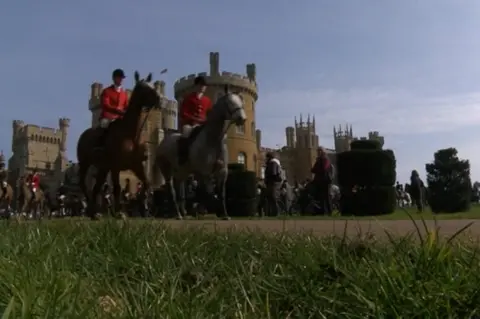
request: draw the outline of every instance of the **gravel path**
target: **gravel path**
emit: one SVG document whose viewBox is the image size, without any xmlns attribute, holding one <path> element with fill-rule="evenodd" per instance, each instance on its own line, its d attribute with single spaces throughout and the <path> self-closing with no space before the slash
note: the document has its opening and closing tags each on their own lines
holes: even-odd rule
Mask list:
<svg viewBox="0 0 480 319">
<path fill-rule="evenodd" d="M 176 228 L 183 228 L 198 227 L 210 230 L 246 230 L 264 232 L 280 232 L 284 231 L 296 233 L 310 233 L 319 236 L 337 235 L 341 236 L 346 232 L 350 236 L 354 236 L 358 234 L 372 233 L 378 236 L 384 235 L 387 230 L 390 234 L 405 235 L 416 231 L 415 224 L 409 220 L 342 220 L 310 220 L 302 219 L 300 220 L 233 220 L 229 221 L 195 220 L 176 221 L 172 220 L 165 221 L 166 225 Z M 436 224 L 440 230 L 440 234 L 446 236 L 450 236 L 456 233 L 457 231 L 471 223 L 473 224 L 463 234 L 480 239 L 480 220 L 463 220 L 442 220 L 436 222 L 432 220 L 425 221 L 429 229 L 434 229 Z M 423 234 L 426 229 L 421 221 L 415 221 Z"/>
</svg>

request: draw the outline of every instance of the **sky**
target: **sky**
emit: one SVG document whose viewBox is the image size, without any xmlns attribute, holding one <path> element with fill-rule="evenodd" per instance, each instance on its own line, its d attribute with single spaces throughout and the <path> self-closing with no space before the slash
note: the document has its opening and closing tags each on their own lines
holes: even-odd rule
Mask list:
<svg viewBox="0 0 480 319">
<path fill-rule="evenodd" d="M 98 81 L 108 84 L 113 68 L 123 68 L 129 76 L 127 83 L 131 86 L 134 69 L 144 74 L 154 71 L 154 78 L 167 82 L 169 96 L 173 96 L 173 84 L 176 79 L 191 73 L 209 71 L 209 51 L 220 52 L 220 69 L 245 74 L 245 63 L 256 63 L 259 97 L 256 106 L 256 126 L 261 129 L 263 146 L 285 145 L 285 127 L 293 124 L 294 116 L 315 114 L 320 143 L 326 147 L 333 147 L 333 126 L 352 124 L 355 135 L 364 136 L 370 131 L 379 131 L 385 138 L 385 147 L 393 149 L 396 155 L 398 180 L 406 182 L 412 168 L 425 174 L 425 163 L 432 161 L 434 152 L 441 148 L 456 147 L 461 158 L 471 160 L 472 180 L 480 180 L 480 152 L 476 150 L 480 130 L 480 1 L 452 0 L 413 0 L 391 1 L 357 0 L 245 1 L 191 0 L 136 1 L 120 0 L 46 1 L 19 0 L 0 3 L 0 84 L 2 115 L 0 119 L 0 147 L 7 156 L 11 155 L 12 120 L 17 119 L 44 126 L 57 127 L 59 116 L 72 119 L 68 140 L 69 159 L 76 160 L 75 149 L 78 137 L 91 123 L 88 101 L 91 82 Z M 168 74 L 159 75 L 163 68 L 168 68 Z"/>
</svg>

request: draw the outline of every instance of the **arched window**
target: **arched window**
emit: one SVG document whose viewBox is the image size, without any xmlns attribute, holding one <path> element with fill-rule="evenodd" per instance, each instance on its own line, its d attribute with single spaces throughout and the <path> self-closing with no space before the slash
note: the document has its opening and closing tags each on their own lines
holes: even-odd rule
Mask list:
<svg viewBox="0 0 480 319">
<path fill-rule="evenodd" d="M 252 137 L 256 137 L 255 122 L 252 122 L 251 125 L 251 133 Z"/>
<path fill-rule="evenodd" d="M 237 163 L 242 164 L 246 164 L 247 158 L 246 154 L 243 152 L 239 152 L 241 153 L 238 153 L 237 159 Z"/>
<path fill-rule="evenodd" d="M 241 125 L 237 125 L 236 128 L 236 133 L 240 135 L 244 135 L 245 133 L 245 125 L 243 124 Z"/>
</svg>

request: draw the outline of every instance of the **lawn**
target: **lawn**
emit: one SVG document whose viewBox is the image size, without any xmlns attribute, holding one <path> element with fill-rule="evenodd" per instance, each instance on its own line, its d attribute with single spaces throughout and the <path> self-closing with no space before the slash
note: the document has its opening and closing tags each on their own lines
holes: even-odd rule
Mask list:
<svg viewBox="0 0 480 319">
<path fill-rule="evenodd" d="M 377 241 L 373 238 L 323 238 L 306 235 L 269 234 L 238 232 L 220 232 L 196 230 L 170 230 L 160 223 L 126 221 L 78 222 L 78 221 L 39 222 L 0 224 L 0 231 L 3 237 L 0 243 L 0 304 L 4 312 L 3 318 L 251 318 L 467 318 L 478 314 L 480 307 L 480 273 L 478 269 L 480 259 L 476 244 L 441 240 L 432 233 L 419 242 L 408 238 Z"/>
<path fill-rule="evenodd" d="M 325 216 L 321 215 L 311 216 L 300 216 L 296 215 L 292 216 L 282 216 L 276 218 L 284 219 L 282 218 L 291 219 L 335 219 L 342 220 L 365 219 L 394 220 L 408 220 L 412 219 L 419 220 L 423 219 L 427 220 L 431 220 L 435 219 L 440 220 L 469 219 L 480 219 L 480 205 L 474 205 L 469 212 L 456 213 L 452 214 L 434 214 L 427 208 L 425 212 L 421 213 L 417 213 L 416 209 L 412 208 L 402 209 L 397 209 L 394 213 L 386 215 L 364 216 L 341 216 L 339 212 L 335 212 L 333 216 Z"/>
</svg>

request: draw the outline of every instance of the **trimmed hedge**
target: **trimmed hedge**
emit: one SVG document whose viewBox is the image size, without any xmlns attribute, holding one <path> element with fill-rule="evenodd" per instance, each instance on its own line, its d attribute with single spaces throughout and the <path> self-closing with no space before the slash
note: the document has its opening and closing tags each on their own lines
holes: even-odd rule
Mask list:
<svg viewBox="0 0 480 319">
<path fill-rule="evenodd" d="M 252 216 L 256 213 L 257 180 L 256 173 L 251 171 L 237 171 L 230 171 L 226 183 L 226 188 L 227 210 L 231 216 Z"/>
<path fill-rule="evenodd" d="M 341 189 L 342 195 L 340 199 L 340 208 L 342 215 L 367 216 L 390 214 L 395 210 L 396 204 L 396 191 L 394 186 L 389 187 L 359 187 L 354 191 L 351 189 Z"/>
<path fill-rule="evenodd" d="M 389 150 L 370 150 L 360 149 L 362 150 L 357 150 L 340 153 L 337 156 L 338 181 L 341 186 L 348 187 L 356 185 L 367 186 L 391 186 L 395 184 L 396 180 L 396 161 L 393 151 Z"/>
<path fill-rule="evenodd" d="M 231 163 L 229 164 L 228 165 L 228 171 L 231 172 L 242 172 L 246 171 L 246 167 L 245 164 L 235 163 Z"/>
<path fill-rule="evenodd" d="M 350 143 L 350 149 L 353 150 L 380 150 L 382 149 L 382 145 L 379 141 L 375 140 L 355 140 Z"/>
<path fill-rule="evenodd" d="M 340 207 L 342 215 L 354 215 L 358 216 L 388 214 L 394 212 L 396 205 L 396 192 L 394 186 L 396 179 L 396 161 L 395 156 L 392 150 L 382 150 L 379 141 L 362 140 L 352 142 L 351 147 L 351 151 L 341 153 L 337 155 L 337 176 L 341 192 Z"/>
</svg>

